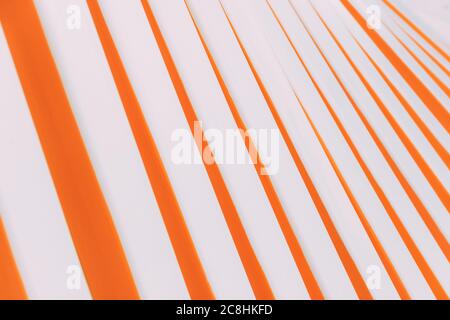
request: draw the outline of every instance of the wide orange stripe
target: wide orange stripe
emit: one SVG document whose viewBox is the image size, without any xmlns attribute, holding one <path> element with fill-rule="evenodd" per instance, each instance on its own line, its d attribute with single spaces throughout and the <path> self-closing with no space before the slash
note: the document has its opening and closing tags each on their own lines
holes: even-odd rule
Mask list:
<svg viewBox="0 0 450 320">
<path fill-rule="evenodd" d="M 5 229 L 1 217 L 0 218 L 0 300 L 27 300 L 27 295 L 23 283 L 16 265 L 13 254 L 10 247 Z"/>
<path fill-rule="evenodd" d="M 450 163 L 450 155 L 447 151 L 445 147 L 441 144 L 421 118 L 414 109 L 407 101 L 397 88 L 388 77 L 381 69 L 379 65 L 372 59 L 368 53 L 362 46 L 357 39 L 353 38 L 369 60 L 376 69 L 386 83 L 411 117 L 416 124 L 447 166 L 449 169 Z"/>
<path fill-rule="evenodd" d="M 245 134 L 247 128 L 241 117 L 233 99 L 212 55 L 190 10 L 189 6 L 185 0 L 185 3 L 189 11 L 211 65 L 228 104 L 231 112 L 244 140 L 248 151 L 264 189 L 273 209 L 290 250 L 293 257 L 305 283 L 305 285 L 311 298 L 315 300 L 322 300 L 324 297 L 316 280 L 294 231 L 291 226 L 286 213 L 269 176 L 264 173 L 266 169 L 250 136 L 247 140 Z"/>
<path fill-rule="evenodd" d="M 257 299 L 275 299 L 267 279 L 254 251 L 240 219 L 239 215 L 224 181 L 217 164 L 214 161 L 211 165 L 205 163 L 205 167 L 220 205 L 234 242 L 255 295 Z M 146 0 L 142 0 L 141 2 L 147 17 L 148 21 L 153 32 L 170 76 L 179 99 L 186 118 L 191 129 L 192 134 L 194 134 L 194 127 L 198 119 L 193 106 L 189 98 L 180 75 L 155 17 L 149 4 Z M 204 138 L 203 130 L 201 130 L 202 141 L 196 141 L 201 155 L 212 153 L 208 144 Z"/>
<path fill-rule="evenodd" d="M 443 82 L 415 53 L 406 45 L 404 41 L 403 41 L 389 28 L 387 28 L 396 39 L 413 58 L 424 70 L 427 74 L 439 87 L 449 98 L 450 94 L 450 91 L 448 87 Z"/>
<path fill-rule="evenodd" d="M 364 18 L 350 2 L 349 0 L 341 0 L 341 2 L 358 23 L 361 27 L 384 54 L 405 80 L 417 94 L 446 130 L 450 133 L 450 117 L 445 107 L 421 81 L 417 76 L 403 61 L 379 34 L 374 30 L 369 29 Z"/>
<path fill-rule="evenodd" d="M 151 184 L 166 227 L 188 290 L 192 299 L 215 299 L 212 291 L 186 224 L 168 176 L 154 140 L 146 122 L 144 115 L 126 71 L 99 6 L 97 0 L 88 0 L 87 3 L 100 39 L 120 96 L 146 171 Z"/>
<path fill-rule="evenodd" d="M 229 20 L 230 24 L 251 69 L 253 74 L 280 131 L 287 145 L 291 155 L 312 199 L 330 237 L 357 294 L 360 299 L 369 300 L 373 298 L 368 288 L 353 259 L 347 249 L 334 224 L 321 198 L 317 189 L 301 159 L 287 130 L 284 125 L 282 120 L 277 111 L 276 107 L 271 98 L 260 77 L 247 53 L 234 28 Z M 277 16 L 268 2 L 267 3 L 275 17 L 285 33 L 286 37 L 290 40 L 287 34 Z"/>
<path fill-rule="evenodd" d="M 398 135 L 405 140 L 405 144 L 411 145 L 412 143 L 398 124 L 373 88 L 359 69 L 351 59 L 348 53 L 320 16 L 319 17 L 327 30 L 346 58 L 366 88 Z M 443 252 L 446 256 L 450 260 L 450 247 L 445 237 L 429 213 L 422 204 L 414 205 L 421 210 L 417 210 L 427 226 Z M 425 160 L 415 160 L 420 162 Z M 416 200 L 414 197 L 410 200 Z M 417 154 L 413 153 L 417 158 Z"/>
<path fill-rule="evenodd" d="M 32 0 L 14 1 L 0 0 L 0 17 L 29 107 L 65 216 L 73 240 L 93 297 L 97 299 L 135 299 L 139 298 L 126 258 L 107 205 L 96 177 L 58 73 Z"/>
<path fill-rule="evenodd" d="M 317 137 L 329 160 L 339 180 L 351 202 L 360 220 L 372 243 L 375 249 L 387 271 L 401 299 L 408 300 L 411 298 L 402 281 L 389 257 L 367 219 L 363 211 L 352 192 L 350 187 L 343 176 L 326 145 L 310 117 L 297 95 L 296 94 L 297 99 Z"/>
<path fill-rule="evenodd" d="M 446 299 L 448 298 L 444 290 L 423 256 L 401 221 L 392 205 L 364 162 L 343 125 L 338 118 L 328 101 L 324 100 L 326 105 L 339 128 L 370 182 L 387 212 L 393 223 L 410 252 L 429 285 L 436 297 L 440 299 Z M 383 154 L 387 151 L 379 139 L 376 135 L 373 129 L 340 79 L 311 34 L 307 30 L 316 47 L 341 87 L 371 136 Z M 297 14 L 297 15 L 301 21 L 301 17 Z"/>
<path fill-rule="evenodd" d="M 439 45 L 438 45 L 429 37 L 405 15 L 391 3 L 387 0 L 383 0 L 386 5 L 393 11 L 407 24 L 426 41 L 448 61 L 450 61 L 450 56 L 444 51 L 446 50 L 441 49 Z"/>
</svg>

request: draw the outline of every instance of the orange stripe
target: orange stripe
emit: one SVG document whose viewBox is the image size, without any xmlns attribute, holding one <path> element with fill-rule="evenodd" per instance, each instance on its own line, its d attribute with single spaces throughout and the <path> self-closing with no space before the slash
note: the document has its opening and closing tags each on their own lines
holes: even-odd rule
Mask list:
<svg viewBox="0 0 450 320">
<path fill-rule="evenodd" d="M 383 0 L 386 5 L 393 11 L 407 24 L 426 41 L 448 61 L 450 61 L 450 56 L 443 50 L 429 37 L 417 26 L 409 19 L 403 13 L 387 0 Z"/>
<path fill-rule="evenodd" d="M 444 290 L 423 256 L 406 229 L 380 186 L 362 159 L 356 147 L 353 143 L 349 135 L 335 113 L 328 101 L 320 90 L 316 84 L 316 86 L 333 118 L 347 142 L 374 189 L 399 233 L 429 285 L 436 297 L 440 299 L 446 299 L 448 298 Z M 381 149 L 384 154 L 386 150 L 365 117 L 362 113 L 344 85 L 312 36 L 305 25 L 306 30 L 336 79 L 364 124 L 377 145 Z M 297 12 L 295 11 L 301 23 L 303 22 Z"/>
<path fill-rule="evenodd" d="M 99 6 L 97 0 L 88 0 L 87 3 L 100 39 L 120 96 L 137 145 L 166 227 L 188 290 L 192 299 L 214 299 L 214 296 L 186 224 L 175 194 L 154 140 L 146 122 L 144 115 L 126 71 Z"/>
<path fill-rule="evenodd" d="M 211 164 L 204 164 L 211 182 L 229 228 L 252 288 L 257 299 L 275 299 L 267 279 L 253 249 L 240 219 L 239 215 L 224 181 L 217 164 L 214 162 Z M 153 32 L 180 102 L 186 118 L 191 129 L 192 134 L 194 134 L 194 127 L 198 119 L 183 83 L 156 19 L 150 6 L 146 0 L 141 0 L 142 4 L 151 28 Z M 201 131 L 202 141 L 196 141 L 201 155 L 212 154 L 209 146 L 204 137 L 203 129 Z"/>
<path fill-rule="evenodd" d="M 231 112 L 244 140 L 248 151 L 264 189 L 273 209 L 290 250 L 304 281 L 311 298 L 315 300 L 323 300 L 324 297 L 317 282 L 294 232 L 280 200 L 269 176 L 265 174 L 265 167 L 251 138 L 246 139 L 245 134 L 247 129 L 243 120 L 240 115 L 238 110 L 212 55 L 200 31 L 187 2 L 185 0 L 185 4 L 188 9 L 196 29 L 217 79 L 231 111 Z"/>
<path fill-rule="evenodd" d="M 370 224 L 367 220 L 363 211 L 356 199 L 331 155 L 323 140 L 309 116 L 306 110 L 301 103 L 297 95 L 296 94 L 297 99 L 321 144 L 328 158 L 357 214 L 374 247 L 380 258 L 401 298 L 406 300 L 411 298 L 408 293 L 396 270 L 372 228 Z M 285 33 L 298 58 L 304 67 L 313 84 L 337 125 L 340 131 L 343 135 L 351 150 L 367 177 L 372 186 L 376 191 L 381 189 L 373 177 L 343 126 L 337 117 L 329 102 L 312 76 L 308 68 L 290 39 L 287 33 Z M 386 200 L 383 193 L 381 199 L 384 207 L 386 207 L 382 199 Z M 292 7 L 296 14 L 295 8 L 292 5 Z M 302 24 L 301 18 L 297 15 Z"/>
<path fill-rule="evenodd" d="M 368 53 L 362 46 L 356 38 L 353 38 L 369 60 L 379 73 L 400 102 L 416 124 L 441 158 L 449 169 L 450 163 L 450 156 L 445 148 L 436 138 L 421 118 L 415 111 L 413 107 L 409 104 L 396 87 L 387 76 L 370 56 Z"/>
<path fill-rule="evenodd" d="M 0 0 L 0 15 L 4 30 L 29 107 L 70 231 L 93 297 L 97 299 L 135 299 L 139 298 L 126 258 L 107 205 L 96 177 L 58 73 L 32 0 L 14 1 Z"/>
<path fill-rule="evenodd" d="M 405 137 L 403 142 L 408 150 L 415 158 L 416 162 L 421 170 L 441 201 L 448 210 L 450 210 L 450 196 L 446 189 L 436 175 L 432 171 L 416 150 L 413 144 Z M 414 77 L 418 80 L 414 74 L 400 59 L 375 32 L 366 28 L 367 32 L 380 47 L 388 49 L 393 54 L 386 53 L 387 57 L 394 60 L 399 59 L 397 62 L 401 63 L 406 68 L 405 70 L 397 64 L 398 70 L 408 83 Z M 363 19 L 349 3 L 348 0 L 342 0 L 344 4 L 357 20 Z M 442 109 L 443 112 L 437 119 L 442 122 L 446 123 L 445 128 L 449 127 L 450 119 L 446 110 Z M 426 98 L 424 101 L 427 106 L 437 106 L 437 100 L 433 100 L 430 98 L 427 103 Z M 422 85 L 421 81 L 410 84 L 411 85 Z M 410 73 L 409 76 L 404 73 Z M 419 94 L 420 96 L 420 92 L 416 91 Z M 361 25 L 365 27 L 365 24 Z M 424 86 L 423 88 L 427 90 Z"/>
<path fill-rule="evenodd" d="M 24 286 L 15 262 L 13 254 L 10 247 L 5 229 L 1 217 L 0 218 L 0 300 L 27 300 L 27 295 Z"/>
<path fill-rule="evenodd" d="M 360 299 L 368 300 L 373 298 L 353 259 L 348 251 L 333 222 L 319 194 L 300 157 L 297 152 L 293 142 L 279 115 L 273 102 L 245 49 L 228 17 L 227 18 L 236 37 L 258 85 L 274 118 L 287 145 L 291 155 L 316 207 L 319 214 L 332 241 L 356 292 Z M 267 2 L 277 20 L 283 28 L 275 13 Z"/>
<path fill-rule="evenodd" d="M 361 27 L 384 54 L 405 80 L 417 94 L 428 108 L 434 114 L 436 118 L 449 133 L 450 125 L 450 119 L 449 114 L 444 106 L 440 102 L 415 74 L 383 39 L 377 32 L 368 28 L 364 18 L 352 5 L 349 0 L 341 0 L 342 4 L 346 7 L 349 12 L 359 24 Z"/>
<path fill-rule="evenodd" d="M 321 136 L 297 95 L 296 97 L 307 118 L 328 158 L 330 162 L 354 208 L 363 226 L 388 273 L 401 299 L 406 300 L 410 300 L 411 298 L 395 268 L 377 236 L 366 218 L 364 213 L 338 167 Z"/>
<path fill-rule="evenodd" d="M 442 82 L 442 80 L 430 70 L 411 49 L 388 27 L 386 25 L 386 27 L 397 40 L 414 59 L 424 70 L 432 79 L 447 96 L 450 96 L 450 91 L 448 87 Z"/>
<path fill-rule="evenodd" d="M 450 70 L 443 65 L 441 61 L 437 58 L 428 50 L 421 44 L 404 28 L 401 25 L 397 24 L 400 29 L 407 35 L 409 39 L 415 43 L 434 63 L 440 67 L 445 74 L 449 77 L 450 77 Z"/>
<path fill-rule="evenodd" d="M 320 16 L 319 17 L 323 24 L 338 46 L 366 88 L 396 132 L 400 137 L 405 139 L 405 144 L 407 143 L 413 145 L 412 143 L 389 112 L 384 104 L 373 88 L 352 60 L 342 45 Z M 445 237 L 429 213 L 422 204 L 416 205 L 415 203 L 415 207 L 420 209 L 418 211 L 436 241 L 446 257 L 450 260 L 450 247 Z M 411 200 L 415 200 L 413 197 Z"/>
</svg>

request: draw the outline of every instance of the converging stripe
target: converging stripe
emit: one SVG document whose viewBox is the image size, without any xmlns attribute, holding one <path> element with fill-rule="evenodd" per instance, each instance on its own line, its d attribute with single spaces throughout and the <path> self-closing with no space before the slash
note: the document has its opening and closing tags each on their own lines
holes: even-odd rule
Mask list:
<svg viewBox="0 0 450 320">
<path fill-rule="evenodd" d="M 45 0 L 0 1 L 0 300 L 91 299 L 98 300 L 183 299 L 202 300 L 357 300 L 449 300 L 450 290 L 450 42 L 439 30 L 450 23 L 443 18 L 449 9 L 439 3 L 426 3 L 441 11 L 427 19 L 415 1 L 389 0 Z"/>
<path fill-rule="evenodd" d="M 129 267 L 107 206 L 101 191 L 79 132 L 40 23 L 36 10 L 32 1 L 13 2 L 5 0 L 0 2 L 0 12 L 2 24 L 27 100 L 64 212 L 70 230 L 93 297 L 99 299 L 134 299 L 139 298 Z M 28 54 L 34 52 L 33 56 Z M 28 28 L 24 29 L 25 24 Z"/>
</svg>

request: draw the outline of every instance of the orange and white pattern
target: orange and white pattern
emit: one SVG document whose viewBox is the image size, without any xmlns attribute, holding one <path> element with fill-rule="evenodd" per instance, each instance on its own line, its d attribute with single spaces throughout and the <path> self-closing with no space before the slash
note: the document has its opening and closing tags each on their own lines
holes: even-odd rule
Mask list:
<svg viewBox="0 0 450 320">
<path fill-rule="evenodd" d="M 448 299 L 450 292 L 450 196 L 450 137 L 450 46 L 396 0 L 0 0 L 0 299 Z M 251 157 L 251 165 L 237 165 L 218 161 L 218 152 L 208 133 L 212 131 L 238 131 L 236 150 Z M 250 130 L 268 130 L 279 134 L 276 146 L 276 170 L 268 174 L 267 156 L 254 138 L 245 134 Z M 174 161 L 174 133 L 182 131 L 188 135 L 200 164 L 180 164 Z"/>
</svg>

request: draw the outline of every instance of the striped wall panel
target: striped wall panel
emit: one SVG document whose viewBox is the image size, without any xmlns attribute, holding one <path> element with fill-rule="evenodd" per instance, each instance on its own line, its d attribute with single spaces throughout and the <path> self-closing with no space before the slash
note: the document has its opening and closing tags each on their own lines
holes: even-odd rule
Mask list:
<svg viewBox="0 0 450 320">
<path fill-rule="evenodd" d="M 450 292 L 450 196 L 450 136 L 450 45 L 413 14 L 402 0 L 29 0 L 0 2 L 0 299 L 411 299 L 447 299 Z"/>
</svg>

